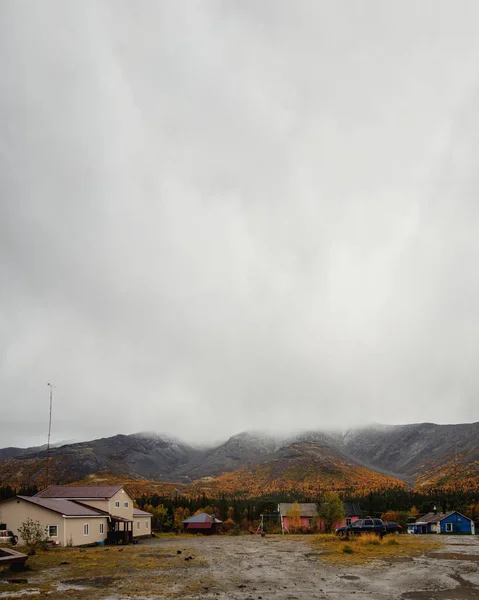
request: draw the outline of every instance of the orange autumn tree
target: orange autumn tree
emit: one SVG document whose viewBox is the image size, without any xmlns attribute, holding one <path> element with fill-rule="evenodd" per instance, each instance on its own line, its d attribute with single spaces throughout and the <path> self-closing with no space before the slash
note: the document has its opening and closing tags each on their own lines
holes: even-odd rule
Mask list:
<svg viewBox="0 0 479 600">
<path fill-rule="evenodd" d="M 419 511 L 416 506 L 412 506 L 409 512 L 410 518 L 415 519 L 417 519 L 419 516 Z"/>
<path fill-rule="evenodd" d="M 297 532 L 301 527 L 301 511 L 299 503 L 296 500 L 292 505 L 290 509 L 285 513 L 288 518 L 288 528 L 291 533 Z"/>
<path fill-rule="evenodd" d="M 381 519 L 386 522 L 387 521 L 399 522 L 401 519 L 401 515 L 400 511 L 389 510 L 381 514 Z"/>
<path fill-rule="evenodd" d="M 326 534 L 332 532 L 337 523 L 342 522 L 345 517 L 344 505 L 338 494 L 335 492 L 326 492 L 322 495 L 318 510 L 318 514 L 323 523 Z"/>
<path fill-rule="evenodd" d="M 190 517 L 190 512 L 188 508 L 178 507 L 174 509 L 174 527 L 176 531 L 184 532 L 184 528 L 183 521 Z"/>
</svg>

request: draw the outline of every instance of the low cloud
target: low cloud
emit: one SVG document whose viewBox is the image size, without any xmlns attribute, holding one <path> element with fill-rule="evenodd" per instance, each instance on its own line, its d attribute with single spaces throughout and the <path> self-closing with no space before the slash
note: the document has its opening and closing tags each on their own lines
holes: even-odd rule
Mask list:
<svg viewBox="0 0 479 600">
<path fill-rule="evenodd" d="M 165 432 L 191 442 L 205 442 L 251 428 L 278 431 L 360 425 L 369 422 L 458 422 L 479 420 L 475 360 L 479 350 L 479 286 L 476 274 L 479 251 L 479 156 L 477 3 L 372 2 L 360 9 L 353 3 L 281 2 L 144 2 L 133 10 L 131 2 L 86 1 L 77 3 L 49 0 L 40 4 L 10 0 L 0 6 L 0 359 L 0 400 L 4 416 L 3 446 L 46 442 L 50 380 L 54 383 L 53 439 L 81 439 L 146 430 Z"/>
</svg>

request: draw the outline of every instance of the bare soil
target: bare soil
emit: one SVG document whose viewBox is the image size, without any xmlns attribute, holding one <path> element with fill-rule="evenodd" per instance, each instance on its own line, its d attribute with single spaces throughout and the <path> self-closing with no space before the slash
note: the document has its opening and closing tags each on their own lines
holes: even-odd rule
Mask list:
<svg viewBox="0 0 479 600">
<path fill-rule="evenodd" d="M 374 558 L 363 564 L 331 561 L 326 553 L 314 544 L 313 536 L 250 536 L 177 537 L 144 540 L 137 546 L 110 549 L 92 548 L 81 554 L 75 549 L 68 554 L 67 549 L 48 553 L 48 562 L 32 563 L 32 571 L 26 573 L 28 585 L 0 584 L 0 598 L 31 598 L 38 594 L 45 595 L 52 600 L 67 597 L 71 600 L 95 599 L 118 600 L 152 598 L 171 600 L 176 598 L 214 600 L 289 600 L 336 599 L 461 600 L 479 598 L 479 542 L 474 536 L 437 536 L 443 545 L 435 551 L 430 550 L 431 536 L 414 536 L 424 547 L 424 552 L 414 556 L 391 556 L 385 559 Z"/>
<path fill-rule="evenodd" d="M 184 581 L 182 592 L 184 598 L 215 598 L 219 600 L 247 600 L 251 599 L 276 600 L 347 598 L 375 600 L 384 599 L 416 600 L 443 599 L 457 600 L 479 598 L 479 542 L 474 536 L 439 536 L 443 546 L 436 551 L 427 551 L 432 536 L 424 536 L 425 554 L 417 557 L 394 556 L 384 560 L 374 560 L 362 565 L 332 564 L 324 559 L 322 551 L 312 551 L 311 540 L 308 536 L 265 536 L 245 537 L 216 537 L 187 540 L 188 546 L 192 547 L 206 559 L 207 566 L 194 576 L 205 586 L 200 595 L 188 594 L 188 582 Z M 178 540 L 175 545 L 179 547 L 185 545 L 186 540 Z M 166 544 L 172 541 L 152 540 L 153 543 Z"/>
</svg>

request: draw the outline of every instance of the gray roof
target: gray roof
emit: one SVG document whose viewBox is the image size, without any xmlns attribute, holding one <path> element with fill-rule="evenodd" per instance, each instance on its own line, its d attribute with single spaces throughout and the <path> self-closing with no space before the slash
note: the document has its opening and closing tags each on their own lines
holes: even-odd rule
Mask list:
<svg viewBox="0 0 479 600">
<path fill-rule="evenodd" d="M 318 511 L 317 504 L 313 503 L 299 503 L 301 517 L 318 517 Z M 361 510 L 359 504 L 350 502 L 344 502 L 345 517 L 357 516 L 360 517 L 361 515 Z M 279 503 L 279 511 L 282 516 L 287 516 L 287 513 L 292 510 L 293 503 Z"/>
<path fill-rule="evenodd" d="M 209 515 L 206 513 L 200 513 L 198 514 L 193 516 L 183 521 L 183 523 L 221 523 L 223 522 L 217 519 L 213 516 Z"/>
<path fill-rule="evenodd" d="M 443 519 L 451 514 L 456 511 L 451 511 L 447 513 L 443 513 L 431 512 L 426 514 L 420 517 L 416 520 L 416 523 L 431 523 L 431 524 L 440 522 Z"/>
<path fill-rule="evenodd" d="M 151 513 L 144 511 L 140 509 L 134 508 L 133 511 L 133 516 L 140 517 L 152 517 L 153 515 Z"/>
<path fill-rule="evenodd" d="M 318 513 L 317 504 L 313 503 L 299 503 L 300 513 L 300 517 L 317 517 Z M 293 503 L 279 503 L 279 511 L 281 516 L 287 516 L 287 513 L 291 511 L 294 505 Z"/>
<path fill-rule="evenodd" d="M 359 504 L 350 502 L 343 502 L 344 506 L 345 516 L 348 517 L 356 516 L 360 517 L 361 515 L 361 510 Z"/>
<path fill-rule="evenodd" d="M 39 492 L 34 497 L 49 498 L 87 499 L 108 499 L 115 495 L 118 491 L 122 489 L 123 485 L 113 485 L 109 486 L 50 486 Z"/>
<path fill-rule="evenodd" d="M 429 523 L 431 524 L 438 523 L 453 514 L 457 513 L 466 519 L 471 520 L 457 511 L 451 511 L 444 513 L 437 513 L 431 512 L 424 515 L 420 517 L 416 520 L 416 524 L 425 524 Z"/>
<path fill-rule="evenodd" d="M 101 516 L 108 517 L 109 515 L 104 511 L 87 506 L 79 502 L 73 500 L 63 499 L 49 499 L 25 496 L 17 496 L 17 498 L 68 517 L 97 517 Z"/>
</svg>

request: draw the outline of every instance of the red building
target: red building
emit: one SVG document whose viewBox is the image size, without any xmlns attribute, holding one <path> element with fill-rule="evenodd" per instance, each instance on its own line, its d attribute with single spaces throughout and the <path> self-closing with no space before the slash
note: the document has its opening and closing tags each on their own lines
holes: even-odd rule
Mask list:
<svg viewBox="0 0 479 600">
<path fill-rule="evenodd" d="M 183 521 L 184 531 L 188 533 L 200 533 L 208 535 L 210 534 L 217 533 L 217 531 L 222 522 L 211 515 L 204 513 L 199 513 Z"/>
</svg>

